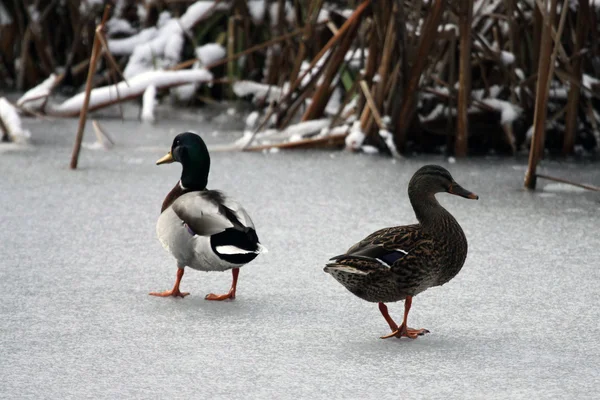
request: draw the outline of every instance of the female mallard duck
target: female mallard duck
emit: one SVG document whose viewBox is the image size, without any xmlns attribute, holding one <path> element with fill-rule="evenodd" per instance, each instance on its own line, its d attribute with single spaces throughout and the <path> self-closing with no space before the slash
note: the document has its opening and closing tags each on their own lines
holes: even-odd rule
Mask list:
<svg viewBox="0 0 600 400">
<path fill-rule="evenodd" d="M 210 165 L 210 159 L 207 147 L 201 137 L 193 133 L 187 132 L 175 136 L 170 152 L 157 161 L 157 165 L 169 163 L 176 161 L 182 164 L 181 178 L 164 200 L 156 228 L 158 237 L 162 244 L 177 260 L 177 278 L 173 289 L 165 292 L 153 292 L 149 295 L 164 297 L 170 296 L 183 297 L 190 294 L 179 289 L 185 266 L 201 271 L 219 271 L 232 270 L 233 279 L 231 288 L 227 294 L 221 295 L 210 294 L 204 297 L 208 300 L 222 300 L 235 298 L 239 268 L 256 258 L 258 254 L 267 251 L 259 242 L 253 222 L 240 204 L 225 196 L 221 191 L 206 189 Z"/>
<path fill-rule="evenodd" d="M 344 254 L 331 258 L 334 262 L 328 264 L 323 270 L 328 273 L 355 295 L 369 302 L 378 302 L 380 311 L 393 332 L 381 338 L 398 337 L 415 338 L 430 331 L 423 329 L 413 329 L 407 327 L 407 319 L 413 297 L 431 287 L 440 286 L 451 280 L 461 269 L 467 256 L 467 240 L 460 226 L 453 216 L 440 205 L 435 197 L 436 193 L 445 192 L 471 199 L 479 199 L 476 195 L 457 184 L 447 170 L 437 165 L 428 165 L 419 169 L 413 176 L 408 187 L 409 198 L 419 223 L 411 225 L 384 228 L 373 233 L 354 245 Z M 385 302 L 395 302 L 405 299 L 405 309 L 402 323 L 399 328 L 388 313 Z"/>
</svg>

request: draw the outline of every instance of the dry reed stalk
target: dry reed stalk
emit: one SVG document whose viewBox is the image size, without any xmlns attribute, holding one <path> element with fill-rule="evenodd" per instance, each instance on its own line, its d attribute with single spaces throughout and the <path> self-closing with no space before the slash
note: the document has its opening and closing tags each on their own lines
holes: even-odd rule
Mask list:
<svg viewBox="0 0 600 400">
<path fill-rule="evenodd" d="M 579 183 L 564 179 L 550 176 L 542 174 L 537 174 L 537 177 L 558 182 L 567 184 L 586 189 L 591 191 L 595 191 L 600 192 L 600 187 L 592 185 Z"/>
<path fill-rule="evenodd" d="M 373 21 L 369 27 L 369 45 L 367 58 L 366 62 L 365 71 L 360 79 L 364 79 L 367 83 L 371 83 L 375 74 L 379 58 L 379 42 L 376 37 L 376 33 Z M 366 103 L 366 99 L 361 90 L 359 93 L 358 110 L 362 110 L 360 117 L 360 124 L 362 132 L 367 132 L 368 123 L 371 118 L 370 109 Z"/>
<path fill-rule="evenodd" d="M 449 81 L 453 88 L 455 83 L 458 80 L 457 75 L 457 57 L 456 53 L 453 49 L 457 48 L 458 39 L 455 34 L 450 40 L 449 47 L 449 63 L 450 67 L 449 76 Z M 451 112 L 448 112 L 447 122 L 446 143 L 446 151 L 448 155 L 453 147 L 454 135 L 452 135 L 452 129 L 454 125 L 453 117 Z M 449 96 L 447 103 L 447 109 L 451 111 L 453 107 L 456 107 L 456 100 L 453 96 Z"/>
<path fill-rule="evenodd" d="M 322 75 L 333 55 L 332 53 L 329 53 L 325 61 L 311 77 L 310 81 L 299 90 L 299 92 L 290 105 L 280 110 L 277 115 L 277 120 L 281 121 L 278 125 L 279 130 L 287 127 L 295 116 L 301 106 L 305 104 L 305 101 L 312 92 L 313 89 Z M 282 104 L 283 102 L 278 103 Z"/>
<path fill-rule="evenodd" d="M 286 47 L 284 43 L 280 47 L 275 45 L 270 54 L 269 52 L 267 55 L 267 61 L 268 69 L 264 78 L 264 83 L 270 85 L 281 86 L 285 80 L 285 74 L 281 72 L 285 71 L 286 55 L 285 56 Z M 275 34 L 278 35 L 282 34 L 286 23 L 285 18 L 285 4 L 284 0 L 277 0 L 277 15 L 275 23 L 271 22 Z"/>
<path fill-rule="evenodd" d="M 85 69 L 89 67 L 89 65 L 90 59 L 88 58 L 84 60 L 83 60 L 76 65 L 71 68 L 71 74 L 74 76 L 85 71 Z M 63 74 L 58 75 L 54 87 L 58 86 L 64 79 L 66 77 L 66 73 L 61 73 Z"/>
<path fill-rule="evenodd" d="M 590 29 L 590 46 L 589 46 L 591 53 L 597 55 L 600 51 L 600 29 Z M 589 17 L 590 19 L 590 27 L 597 27 L 599 24 L 596 13 L 590 13 Z M 600 76 L 600 67 L 595 63 L 593 63 L 592 67 L 594 71 L 594 76 Z"/>
<path fill-rule="evenodd" d="M 529 189 L 535 189 L 536 183 L 536 170 L 540 155 L 539 148 L 543 145 L 547 112 L 547 102 L 551 77 L 551 65 L 548 61 L 551 59 L 552 47 L 552 39 L 550 34 L 550 30 L 555 18 L 557 0 L 544 0 L 543 5 L 543 9 L 539 10 L 543 19 L 538 60 L 538 76 L 535 107 L 533 131 L 533 136 L 531 142 L 529 157 L 528 168 L 525 175 L 525 187 Z M 547 14 L 548 4 L 551 7 L 550 14 Z"/>
<path fill-rule="evenodd" d="M 406 51 L 407 41 L 405 12 L 404 5 L 404 0 L 397 0 L 395 9 L 394 7 L 396 19 L 396 44 L 398 53 L 400 78 L 394 87 L 397 87 L 398 93 L 402 93 L 404 85 L 408 75 L 408 51 Z"/>
<path fill-rule="evenodd" d="M 396 127 L 398 123 L 398 118 L 399 112 L 402 106 L 402 98 L 408 77 L 408 69 L 409 65 L 408 60 L 410 54 L 409 47 L 411 43 L 411 39 L 407 32 L 406 23 L 410 18 L 410 12 L 407 17 L 404 0 L 397 0 L 396 26 L 397 26 L 396 32 L 397 34 L 396 42 L 399 61 L 397 65 L 397 70 L 394 76 L 395 84 L 390 87 L 390 94 L 388 114 L 392 116 L 391 126 Z"/>
<path fill-rule="evenodd" d="M 378 71 L 379 79 L 375 86 L 375 92 L 374 96 L 375 104 L 378 110 L 383 109 L 384 101 L 386 93 L 392 86 L 388 84 L 393 77 L 390 73 L 391 64 L 395 61 L 396 37 L 396 19 L 395 15 L 397 6 L 394 4 L 393 9 L 394 11 L 389 13 L 389 18 L 385 35 L 380 64 Z"/>
<path fill-rule="evenodd" d="M 297 29 L 291 32 L 274 38 L 251 47 L 241 52 L 234 54 L 230 59 L 229 57 L 213 62 L 203 67 L 209 69 L 225 64 L 244 56 L 263 49 L 291 38 L 299 35 L 303 33 L 303 28 Z M 187 68 L 193 65 L 196 61 L 200 60 L 197 58 L 193 58 L 170 68 L 172 70 L 178 70 Z M 326 24 L 325 22 L 321 22 L 316 25 Z"/>
<path fill-rule="evenodd" d="M 541 43 L 542 33 L 544 22 L 540 7 L 535 5 L 534 2 L 533 9 L 533 50 L 531 70 L 537 69 L 539 65 L 539 60 L 541 48 Z"/>
<path fill-rule="evenodd" d="M 98 37 L 101 43 L 101 52 L 104 56 L 107 61 L 107 63 L 117 74 L 126 84 L 128 87 L 129 85 L 120 68 L 117 62 L 109 49 L 109 47 L 106 39 L 101 31 Z"/>
<path fill-rule="evenodd" d="M 406 136 L 414 115 L 414 108 L 418 87 L 422 72 L 427 64 L 427 60 L 431 50 L 435 42 L 438 27 L 444 10 L 445 0 L 436 0 L 431 7 L 426 23 L 422 30 L 421 38 L 416 57 L 410 70 L 409 78 L 403 94 L 403 99 L 396 128 L 395 139 L 397 150 L 402 152 L 406 140 Z"/>
<path fill-rule="evenodd" d="M 255 128 L 254 133 L 255 134 L 263 129 L 275 113 L 279 111 L 277 119 L 285 121 L 278 126 L 280 127 L 285 127 L 291 121 L 297 110 L 303 103 L 309 92 L 308 92 L 318 80 L 332 55 L 332 53 L 328 53 L 326 61 L 324 61 L 316 73 L 312 74 L 311 78 L 308 84 L 303 87 L 300 94 L 295 99 L 291 106 L 283 108 L 282 105 L 289 103 L 295 92 L 290 90 L 281 98 L 280 98 L 276 104 L 269 108 L 261 123 Z M 305 71 L 299 79 L 303 79 L 306 75 L 308 71 Z M 282 115 L 287 115 L 287 116 L 284 120 Z M 303 101 L 299 101 L 301 96 Z"/>
<path fill-rule="evenodd" d="M 549 73 L 545 88 L 546 92 L 549 92 L 551 82 L 554 75 L 556 60 L 558 54 L 562 48 L 560 41 L 565 24 L 567 11 L 568 11 L 568 0 L 564 0 L 558 28 L 557 33 L 553 35 L 553 23 L 550 26 L 551 45 L 553 42 L 554 46 L 549 63 Z M 543 155 L 545 140 L 546 130 L 545 128 L 541 132 L 541 137 L 536 148 L 537 154 L 537 160 L 541 159 Z M 557 7 L 558 0 L 554 0 L 553 7 L 551 4 L 551 20 L 554 21 L 556 17 Z M 544 127 L 545 127 L 545 120 L 544 122 Z"/>
<path fill-rule="evenodd" d="M 326 106 L 330 98 L 333 91 L 331 84 L 345 60 L 345 56 L 351 45 L 357 29 L 351 29 L 345 32 L 345 36 L 342 40 L 329 61 L 323 75 L 322 82 L 315 92 L 312 98 L 312 102 L 303 116 L 302 121 L 320 118 L 323 114 Z"/>
<path fill-rule="evenodd" d="M 41 31 L 41 27 L 42 27 L 51 10 L 56 6 L 57 0 L 51 0 L 46 6 L 31 29 L 32 31 L 33 43 L 39 58 L 38 67 L 46 76 L 56 69 L 56 62 L 50 50 L 50 46 L 46 43 L 44 43 L 44 38 Z M 36 3 L 36 9 L 38 8 Z"/>
<path fill-rule="evenodd" d="M 503 130 L 505 134 L 507 142 L 508 142 L 511 147 L 512 155 L 516 154 L 517 151 L 515 135 L 514 135 L 512 123 L 510 122 L 506 122 L 508 123 L 501 124 Z"/>
<path fill-rule="evenodd" d="M 402 64 L 401 62 L 396 62 L 394 68 L 391 72 L 387 87 L 388 89 L 387 97 L 384 103 L 384 111 L 385 115 L 391 115 L 395 109 L 394 105 L 394 101 L 396 97 L 396 92 L 395 88 L 397 88 L 401 79 L 400 75 L 400 71 Z M 392 124 L 393 127 L 393 121 Z"/>
<path fill-rule="evenodd" d="M 386 127 L 382 120 L 381 116 L 378 110 L 377 105 L 370 92 L 367 83 L 362 79 L 359 84 L 363 92 L 367 102 L 367 104 L 377 124 L 380 129 L 386 129 Z"/>
<path fill-rule="evenodd" d="M 238 52 L 242 49 L 247 47 L 251 43 L 252 33 L 252 29 L 251 25 L 252 19 L 247 1 L 239 0 L 235 3 L 235 7 L 238 12 L 240 16 L 240 27 L 238 31 L 237 41 L 240 46 Z M 250 56 L 246 58 L 244 68 L 253 71 L 256 67 L 256 61 L 254 56 L 250 54 Z"/>
<path fill-rule="evenodd" d="M 517 0 L 507 0 L 507 14 L 512 18 L 508 18 L 509 30 L 509 44 L 508 51 L 515 55 L 515 61 L 514 65 L 521 66 L 522 62 L 521 51 L 521 44 L 519 41 L 519 32 L 520 30 L 518 20 L 515 16 L 515 13 L 518 9 L 517 4 Z"/>
<path fill-rule="evenodd" d="M 231 16 L 228 18 L 227 33 L 227 53 L 229 62 L 227 64 L 227 72 L 228 78 L 232 81 L 235 79 L 236 67 L 234 60 L 232 58 L 235 53 L 235 43 L 236 21 L 236 16 Z M 228 90 L 230 98 L 233 98 L 235 95 L 231 86 L 228 86 L 229 90 Z"/>
<path fill-rule="evenodd" d="M 289 81 L 292 82 L 296 80 L 300 71 L 301 66 L 307 53 L 307 47 L 306 42 L 310 41 L 313 34 L 314 27 L 316 26 L 318 15 L 323 5 L 324 0 L 311 0 L 308 11 L 308 18 L 303 28 L 303 33 L 298 50 L 296 61 L 290 75 Z"/>
<path fill-rule="evenodd" d="M 98 31 L 97 38 L 99 39 L 101 47 L 100 50 L 100 54 L 103 55 L 110 69 L 108 72 L 109 81 L 113 81 L 111 78 L 113 73 L 119 78 L 123 80 L 129 88 L 129 84 L 124 76 L 117 62 L 112 54 L 110 50 L 106 39 L 103 31 Z M 114 79 L 116 94 L 117 92 L 117 98 L 120 98 L 120 94 L 118 86 L 118 79 Z M 124 121 L 124 113 L 121 102 L 119 102 L 119 107 L 121 118 Z"/>
<path fill-rule="evenodd" d="M 561 41 L 562 30 L 559 22 L 559 28 L 560 32 L 553 26 L 551 27 L 550 34 L 554 42 L 557 54 L 559 58 L 563 64 L 563 68 L 565 68 L 569 73 L 573 73 L 571 66 L 569 62 L 569 58 L 563 45 Z M 566 16 L 569 7 L 567 7 L 567 10 L 562 10 L 561 17 L 562 21 L 562 15 Z M 534 0 L 539 4 L 541 3 L 541 0 Z"/>
<path fill-rule="evenodd" d="M 413 29 L 407 36 L 407 48 L 410 52 L 407 56 L 407 60 L 414 60 L 418 51 L 419 37 L 416 32 L 419 26 L 419 22 L 421 18 L 422 14 L 423 5 L 425 0 L 417 0 L 408 4 L 412 6 L 412 12 L 408 11 L 409 22 Z M 407 69 L 406 80 L 408 81 L 408 71 Z"/>
<path fill-rule="evenodd" d="M 29 48 L 29 44 L 31 40 L 32 34 L 31 28 L 28 26 L 22 40 L 21 45 L 21 56 L 20 54 L 21 65 L 17 73 L 17 90 L 22 91 L 25 89 L 25 76 L 27 72 L 30 65 Z"/>
<path fill-rule="evenodd" d="M 95 32 L 92 52 L 89 65 L 88 75 L 86 83 L 84 102 L 80 115 L 78 128 L 71 159 L 70 166 L 71 169 L 76 169 L 81 146 L 90 98 L 90 93 L 92 89 L 92 80 L 96 69 L 97 61 L 100 52 L 101 44 L 99 37 L 102 33 L 105 24 L 108 19 L 111 6 L 108 3 L 105 7 L 102 19 Z"/>
<path fill-rule="evenodd" d="M 362 13 L 358 17 L 353 19 L 348 27 L 343 32 L 337 48 L 333 52 L 332 56 L 328 63 L 323 76 L 323 80 L 317 89 L 312 99 L 312 102 L 302 118 L 303 121 L 319 118 L 322 116 L 328 101 L 333 91 L 331 84 L 336 75 L 339 71 L 341 66 L 345 61 L 345 56 L 354 40 L 360 23 L 360 17 Z M 361 6 L 367 7 L 371 0 L 365 0 Z M 338 33 L 342 32 L 342 27 Z M 356 13 L 360 10 L 357 8 Z"/>
<path fill-rule="evenodd" d="M 345 94 L 344 99 L 338 110 L 332 119 L 329 128 L 333 128 L 338 122 L 342 118 L 346 119 L 342 114 L 346 107 L 352 99 L 356 92 L 359 80 L 355 79 L 350 87 Z"/>
<path fill-rule="evenodd" d="M 354 11 L 339 29 L 337 33 L 325 44 L 313 59 L 304 73 L 292 83 L 288 93 L 294 92 L 299 86 L 304 78 L 316 65 L 326 52 L 332 48 L 344 35 L 349 28 L 354 25 L 354 22 L 361 17 L 363 13 L 371 2 L 371 0 L 364 0 Z"/>
<path fill-rule="evenodd" d="M 92 120 L 92 125 L 97 141 L 98 142 L 105 148 L 109 148 L 113 147 L 115 143 L 106 131 L 100 124 L 97 120 Z"/>
<path fill-rule="evenodd" d="M 459 70 L 459 83 L 457 105 L 457 127 L 454 152 L 456 157 L 466 157 L 468 150 L 468 131 L 469 127 L 468 120 L 468 112 L 471 87 L 471 31 L 473 7 L 473 0 L 461 0 L 459 5 L 460 9 L 459 22 L 460 47 Z"/>
<path fill-rule="evenodd" d="M 575 136 L 581 86 L 583 60 L 581 56 L 576 56 L 572 64 L 573 74 L 573 79 L 577 81 L 576 85 L 571 84 L 569 90 L 567 111 L 565 125 L 565 134 L 563 143 L 562 154 L 567 155 L 572 153 L 574 148 Z M 585 38 L 587 37 L 587 29 L 589 25 L 589 21 L 590 9 L 588 0 L 579 0 L 579 11 L 577 15 L 575 40 L 573 53 L 578 54 L 584 45 Z"/>
<path fill-rule="evenodd" d="M 449 89 L 450 94 L 441 92 L 437 90 L 430 88 L 424 88 L 423 91 L 434 95 L 444 101 L 448 101 L 450 98 L 454 99 L 456 91 L 452 91 L 449 84 L 440 80 L 436 80 L 440 85 L 445 87 Z M 496 109 L 479 100 L 473 99 L 473 106 L 481 110 L 489 112 L 498 112 Z"/>
<path fill-rule="evenodd" d="M 375 125 L 380 129 L 388 129 L 382 121 L 380 110 L 384 109 L 383 108 L 386 90 L 390 91 L 390 66 L 395 54 L 395 23 L 396 17 L 392 11 L 396 6 L 392 3 L 392 9 L 387 8 L 382 4 L 378 7 L 374 8 L 374 21 L 373 21 L 370 40 L 372 45 L 369 51 L 369 61 L 367 65 L 367 72 L 364 79 L 360 83 L 363 95 L 366 102 L 363 106 L 363 111 L 361 117 L 361 130 L 369 137 L 377 142 L 383 147 L 387 147 L 379 135 L 376 134 Z M 373 77 L 376 69 L 378 77 L 377 81 L 368 77 Z M 383 36 L 383 45 L 379 50 L 380 37 Z M 372 82 L 370 92 L 368 82 Z M 386 21 L 384 27 L 381 21 Z M 377 27 L 380 29 L 372 30 Z M 368 93 L 364 91 L 367 89 Z"/>
<path fill-rule="evenodd" d="M 322 147 L 329 147 L 340 146 L 343 142 L 348 133 L 342 133 L 338 134 L 334 134 L 322 137 L 310 138 L 291 142 L 287 142 L 272 144 L 260 145 L 246 148 L 245 151 L 260 151 L 273 148 L 286 149 L 309 147 L 319 146 Z"/>
</svg>

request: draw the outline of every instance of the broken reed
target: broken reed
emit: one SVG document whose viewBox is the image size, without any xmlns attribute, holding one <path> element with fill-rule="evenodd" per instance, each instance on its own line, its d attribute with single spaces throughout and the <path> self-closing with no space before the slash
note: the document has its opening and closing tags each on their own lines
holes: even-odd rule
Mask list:
<svg viewBox="0 0 600 400">
<path fill-rule="evenodd" d="M 569 8 L 545 30 L 541 7 L 558 9 L 564 0 L 537 1 L 532 5 L 512 0 L 498 2 L 461 0 L 454 2 L 443 0 L 401 2 L 362 1 L 336 2 L 355 11 L 347 18 L 333 11 L 326 23 L 318 23 L 319 12 L 331 5 L 322 0 L 290 1 L 293 20 L 281 9 L 258 26 L 254 24 L 245 1 L 235 0 L 230 11 L 218 11 L 189 34 L 184 57 L 191 58 L 195 46 L 214 40 L 227 46 L 226 67 L 215 71 L 229 80 L 249 79 L 280 86 L 288 81 L 291 91 L 270 108 L 269 116 L 276 115 L 277 127 L 284 128 L 297 119 L 308 120 L 322 117 L 334 85 L 344 90 L 344 105 L 357 95 L 355 112 L 369 143 L 385 151 L 389 149 L 377 132 L 384 128 L 394 133 L 396 149 L 403 152 L 409 142 L 435 145 L 446 144 L 450 153 L 462 156 L 486 140 L 489 124 L 501 126 L 478 118 L 473 108 L 498 116 L 498 112 L 472 98 L 472 90 L 481 89 L 488 95 L 494 84 L 502 88 L 501 98 L 521 106 L 524 123 L 517 128 L 502 125 L 495 146 L 514 152 L 525 143 L 525 131 L 535 120 L 537 129 L 558 136 L 563 154 L 573 153 L 578 122 L 597 128 L 591 97 L 582 95 L 582 73 L 597 76 L 593 61 L 599 59 L 600 51 L 596 26 L 597 12 L 586 0 L 579 0 L 577 11 Z M 60 67 L 68 65 L 62 84 L 78 87 L 83 84 L 97 20 L 103 8 L 92 10 L 91 14 L 81 14 L 78 0 L 68 0 L 63 7 L 50 0 L 38 0 L 39 19 L 34 24 L 25 2 L 9 2 L 7 7 L 14 23 L 0 27 L 0 80 L 3 85 L 23 90 L 36 84 Z M 138 21 L 135 12 L 123 12 L 133 25 L 142 27 L 154 25 L 160 11 L 167 10 L 179 16 L 191 2 L 166 2 L 142 3 L 147 9 L 148 21 Z M 546 59 L 545 41 L 558 35 L 559 22 L 562 32 L 551 54 L 559 62 L 554 75 L 537 75 L 541 59 Z M 547 87 L 551 81 L 570 84 L 568 99 L 563 104 L 540 94 L 539 76 Z M 547 119 L 560 128 L 553 133 L 547 132 L 548 126 L 536 111 L 536 96 L 539 103 L 553 101 L 560 105 L 558 111 L 551 111 Z M 202 97 L 211 96 L 218 100 L 231 93 L 217 85 L 212 89 L 202 88 Z M 423 121 L 416 115 L 425 115 L 437 104 L 444 104 L 439 117 Z M 346 54 L 354 52 L 360 55 L 358 69 L 349 65 Z M 540 158 L 545 140 L 535 140 L 535 159 Z M 300 69 L 304 60 L 310 61 L 311 79 L 306 81 L 307 72 Z M 505 63 L 501 50 L 514 54 L 514 62 Z M 96 73 L 105 76 L 110 64 L 106 61 Z M 125 2 L 125 8 L 138 6 L 134 0 Z M 117 61 L 123 68 L 128 57 L 119 57 Z M 20 56 L 20 69 L 11 61 Z M 244 54 L 243 66 L 234 62 Z M 269 3 L 283 5 L 285 1 L 277 0 Z M 179 67 L 190 66 L 192 60 Z M 335 119 L 343 119 L 339 111 Z M 307 98 L 311 104 L 304 109 Z"/>
</svg>

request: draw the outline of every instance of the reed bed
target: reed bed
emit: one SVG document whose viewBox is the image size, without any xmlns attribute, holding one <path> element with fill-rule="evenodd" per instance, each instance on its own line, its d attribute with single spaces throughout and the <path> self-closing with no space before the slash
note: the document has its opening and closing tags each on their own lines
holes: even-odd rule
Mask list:
<svg viewBox="0 0 600 400">
<path fill-rule="evenodd" d="M 333 146 L 356 151 L 375 152 L 397 156 L 414 152 L 440 152 L 458 157 L 481 154 L 530 154 L 530 171 L 545 154 L 568 156 L 595 153 L 600 143 L 600 80 L 599 4 L 594 0 L 563 1 L 559 0 L 440 0 L 388 1 L 260 0 L 252 1 L 124 0 L 108 2 L 95 0 L 28 0 L 3 2 L 0 11 L 0 86 L 28 92 L 16 106 L 22 114 L 80 117 L 84 104 L 83 87 L 90 78 L 90 111 L 136 98 L 175 102 L 192 107 L 235 99 L 252 102 L 255 111 L 247 119 L 247 134 L 229 148 L 245 150 Z M 99 38 L 100 53 L 94 69 L 89 66 L 95 34 L 107 4 L 111 6 Z M 164 71 L 166 75 L 145 75 L 150 71 Z M 57 94 L 68 99 L 58 105 Z M 148 107 L 147 120 L 154 119 Z M 99 90 L 109 89 L 103 98 Z"/>
</svg>

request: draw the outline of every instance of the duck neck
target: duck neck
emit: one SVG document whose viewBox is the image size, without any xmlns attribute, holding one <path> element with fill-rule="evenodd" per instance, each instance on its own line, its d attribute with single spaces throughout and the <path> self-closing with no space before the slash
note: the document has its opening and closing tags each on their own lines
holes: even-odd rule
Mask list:
<svg viewBox="0 0 600 400">
<path fill-rule="evenodd" d="M 180 179 L 179 184 L 184 190 L 193 191 L 198 191 L 205 190 L 207 185 L 208 177 L 208 168 L 192 168 L 183 164 L 182 174 Z"/>
<path fill-rule="evenodd" d="M 179 196 L 192 191 L 201 191 L 206 190 L 208 175 L 208 164 L 206 169 L 199 169 L 191 168 L 183 163 L 183 168 L 181 178 L 173 188 L 167 195 L 164 200 L 161 209 L 161 213 L 171 205 Z"/>
<path fill-rule="evenodd" d="M 414 191 L 409 191 L 409 198 L 417 218 L 423 229 L 435 235 L 452 230 L 452 227 L 457 224 L 453 216 L 443 207 L 440 204 L 433 193 L 424 194 Z"/>
</svg>

